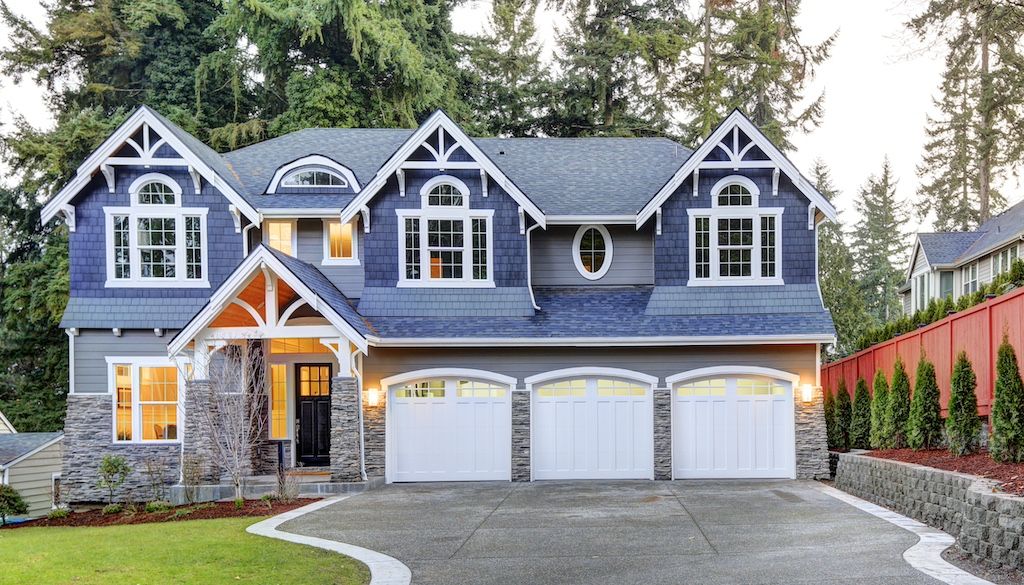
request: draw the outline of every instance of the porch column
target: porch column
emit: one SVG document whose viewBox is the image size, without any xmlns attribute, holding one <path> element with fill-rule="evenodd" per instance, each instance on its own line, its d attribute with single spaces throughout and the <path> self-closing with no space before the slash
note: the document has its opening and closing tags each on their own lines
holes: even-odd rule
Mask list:
<svg viewBox="0 0 1024 585">
<path fill-rule="evenodd" d="M 219 480 L 219 473 L 214 464 L 214 443 L 213 430 L 202 424 L 199 412 L 209 406 L 212 394 L 212 385 L 210 380 L 187 380 L 184 402 L 185 419 L 182 452 L 183 452 L 182 473 L 186 476 L 192 476 L 204 482 Z"/>
<path fill-rule="evenodd" d="M 362 450 L 359 427 L 360 392 L 356 378 L 348 376 L 339 376 L 332 379 L 331 387 L 330 465 L 332 480 L 354 482 L 362 481 L 361 466 L 360 462 Z"/>
</svg>

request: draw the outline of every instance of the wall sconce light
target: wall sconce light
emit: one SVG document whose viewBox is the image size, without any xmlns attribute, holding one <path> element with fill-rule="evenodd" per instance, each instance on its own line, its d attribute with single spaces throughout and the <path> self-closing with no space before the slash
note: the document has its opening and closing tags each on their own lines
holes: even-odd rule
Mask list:
<svg viewBox="0 0 1024 585">
<path fill-rule="evenodd" d="M 375 407 L 379 405 L 381 396 L 380 395 L 380 389 L 372 387 L 366 389 L 366 399 L 368 406 Z"/>
<path fill-rule="evenodd" d="M 814 393 L 815 387 L 810 384 L 803 384 L 801 387 L 801 398 L 803 403 L 809 403 L 813 402 L 814 397 Z"/>
</svg>

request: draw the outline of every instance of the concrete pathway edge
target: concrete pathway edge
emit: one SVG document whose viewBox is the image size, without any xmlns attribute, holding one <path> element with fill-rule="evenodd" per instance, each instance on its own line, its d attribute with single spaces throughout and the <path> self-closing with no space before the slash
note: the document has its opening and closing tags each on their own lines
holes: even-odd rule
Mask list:
<svg viewBox="0 0 1024 585">
<path fill-rule="evenodd" d="M 370 585 L 408 585 L 411 580 L 411 571 L 407 566 L 392 557 L 369 549 L 325 539 L 300 535 L 282 531 L 276 528 L 283 523 L 300 517 L 346 499 L 348 495 L 322 500 L 272 517 L 247 527 L 248 533 L 314 547 L 338 553 L 360 561 L 368 567 L 371 575 Z"/>
<path fill-rule="evenodd" d="M 990 581 L 980 578 L 949 563 L 941 557 L 942 552 L 956 542 L 952 536 L 942 531 L 905 516 L 842 491 L 816 482 L 819 490 L 830 496 L 915 534 L 919 537 L 919 542 L 906 550 L 903 554 L 904 560 L 914 568 L 934 578 L 950 585 L 993 585 Z"/>
</svg>

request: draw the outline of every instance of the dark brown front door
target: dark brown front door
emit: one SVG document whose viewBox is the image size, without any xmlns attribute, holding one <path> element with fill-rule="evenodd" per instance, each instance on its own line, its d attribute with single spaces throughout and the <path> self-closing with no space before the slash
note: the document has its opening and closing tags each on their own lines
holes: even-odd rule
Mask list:
<svg viewBox="0 0 1024 585">
<path fill-rule="evenodd" d="M 328 364 L 295 364 L 298 423 L 297 435 L 298 439 L 298 461 L 304 466 L 329 466 L 330 438 L 330 393 L 332 366 Z"/>
</svg>

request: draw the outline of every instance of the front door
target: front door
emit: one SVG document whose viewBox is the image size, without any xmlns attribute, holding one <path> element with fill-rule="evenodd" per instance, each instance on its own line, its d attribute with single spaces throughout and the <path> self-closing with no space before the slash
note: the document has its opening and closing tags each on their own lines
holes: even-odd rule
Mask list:
<svg viewBox="0 0 1024 585">
<path fill-rule="evenodd" d="M 300 464 L 306 466 L 329 466 L 330 438 L 330 424 L 331 410 L 330 397 L 332 366 L 328 364 L 296 364 L 295 369 L 296 376 L 297 422 L 297 457 Z"/>
</svg>

